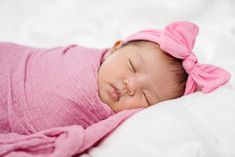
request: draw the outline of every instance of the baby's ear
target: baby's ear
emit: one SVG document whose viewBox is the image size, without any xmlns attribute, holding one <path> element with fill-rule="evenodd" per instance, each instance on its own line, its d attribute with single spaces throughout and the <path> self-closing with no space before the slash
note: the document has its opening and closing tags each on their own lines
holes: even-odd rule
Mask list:
<svg viewBox="0 0 235 157">
<path fill-rule="evenodd" d="M 105 59 L 112 54 L 117 50 L 121 48 L 123 46 L 124 42 L 121 40 L 117 40 L 119 41 L 116 41 L 112 48 L 109 49 L 106 53 L 104 57 L 104 59 Z"/>
<path fill-rule="evenodd" d="M 112 48 L 114 51 L 122 47 L 124 43 L 122 40 L 117 40 L 119 41 L 116 41 Z"/>
</svg>

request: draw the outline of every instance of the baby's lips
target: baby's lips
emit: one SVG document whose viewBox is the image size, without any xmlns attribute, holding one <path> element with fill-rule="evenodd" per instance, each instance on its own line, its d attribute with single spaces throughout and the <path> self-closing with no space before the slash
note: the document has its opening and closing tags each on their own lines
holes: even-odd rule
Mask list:
<svg viewBox="0 0 235 157">
<path fill-rule="evenodd" d="M 113 101 L 119 101 L 120 95 L 121 94 L 120 90 L 113 85 L 111 85 L 111 90 L 108 92 L 110 96 Z"/>
</svg>

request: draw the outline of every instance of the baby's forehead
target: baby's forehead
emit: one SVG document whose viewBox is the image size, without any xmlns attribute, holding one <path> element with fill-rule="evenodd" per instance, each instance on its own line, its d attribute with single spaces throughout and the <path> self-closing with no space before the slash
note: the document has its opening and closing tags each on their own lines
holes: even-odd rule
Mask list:
<svg viewBox="0 0 235 157">
<path fill-rule="evenodd" d="M 170 65 L 168 59 L 169 61 L 169 59 L 165 52 L 160 49 L 158 45 L 154 44 L 154 45 L 145 44 L 147 45 L 143 45 L 140 47 L 135 45 L 133 49 L 129 49 L 128 51 L 132 58 L 133 59 L 137 61 L 142 65 L 140 66 L 146 66 L 144 67 L 149 69 L 164 68 L 168 68 Z"/>
<path fill-rule="evenodd" d="M 159 45 L 153 42 L 147 41 L 134 41 L 130 42 L 126 44 L 124 44 L 123 48 L 126 48 L 130 50 L 127 50 L 131 53 L 136 52 L 140 53 L 141 55 L 145 55 L 147 53 L 151 51 L 151 52 L 156 53 L 165 53 L 160 47 Z"/>
<path fill-rule="evenodd" d="M 160 48 L 159 44 L 156 43 L 151 41 L 143 40 L 138 40 L 136 41 L 132 41 L 125 43 L 124 42 L 124 46 L 134 46 L 144 48 L 149 48 L 147 49 L 152 48 Z"/>
</svg>

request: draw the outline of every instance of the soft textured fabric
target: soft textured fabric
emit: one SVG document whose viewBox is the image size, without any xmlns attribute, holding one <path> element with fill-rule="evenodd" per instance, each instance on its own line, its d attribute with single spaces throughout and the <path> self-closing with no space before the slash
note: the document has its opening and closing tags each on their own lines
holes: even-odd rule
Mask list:
<svg viewBox="0 0 235 157">
<path fill-rule="evenodd" d="M 125 120 L 132 115 L 142 109 L 134 109 L 132 110 L 128 110 L 116 113 L 106 119 L 92 125 L 91 125 L 85 129 L 79 125 L 75 125 L 63 127 L 53 128 L 28 135 L 22 135 L 14 133 L 0 134 L 0 156 L 9 157 L 72 157 L 73 155 L 77 155 L 83 152 L 94 145 L 101 139 L 107 135 L 123 122 Z"/>
<path fill-rule="evenodd" d="M 35 48 L 20 45 L 12 43 L 0 43 L 0 133 L 6 133 L 13 132 L 21 134 L 31 134 L 39 131 L 56 127 L 62 127 L 72 125 L 79 125 L 84 128 L 105 119 L 113 114 L 113 112 L 109 106 L 101 102 L 98 92 L 97 74 L 105 49 L 101 50 L 74 45 L 49 49 Z"/>
<path fill-rule="evenodd" d="M 199 29 L 197 25 L 190 22 L 175 22 L 166 26 L 163 30 L 153 29 L 149 29 L 138 32 L 126 38 L 124 41 L 126 43 L 130 41 L 143 40 L 151 41 L 156 43 L 160 45 L 160 48 L 174 57 L 178 58 L 183 60 L 182 64 L 185 70 L 189 74 L 186 84 L 186 88 L 184 94 L 185 95 L 192 93 L 196 91 L 197 87 L 204 93 L 208 93 L 223 85 L 228 82 L 231 76 L 229 72 L 219 67 L 213 65 L 203 64 L 198 63 L 198 60 L 195 54 L 192 50 L 194 46 Z"/>
</svg>

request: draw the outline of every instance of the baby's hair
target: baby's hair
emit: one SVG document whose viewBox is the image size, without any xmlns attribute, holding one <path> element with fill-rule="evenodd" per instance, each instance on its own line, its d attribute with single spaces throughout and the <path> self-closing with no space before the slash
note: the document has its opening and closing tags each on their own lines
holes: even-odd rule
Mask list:
<svg viewBox="0 0 235 157">
<path fill-rule="evenodd" d="M 124 43 L 122 47 L 134 45 L 135 46 L 150 46 L 152 48 L 160 50 L 164 52 L 163 54 L 167 57 L 170 65 L 170 69 L 173 73 L 173 75 L 176 79 L 176 94 L 175 98 L 182 96 L 184 93 L 187 79 L 188 75 L 184 69 L 182 65 L 182 60 L 174 57 L 160 49 L 160 46 L 157 44 L 150 41 L 141 40 L 137 40 L 135 41 L 130 41 L 126 43 Z"/>
</svg>

